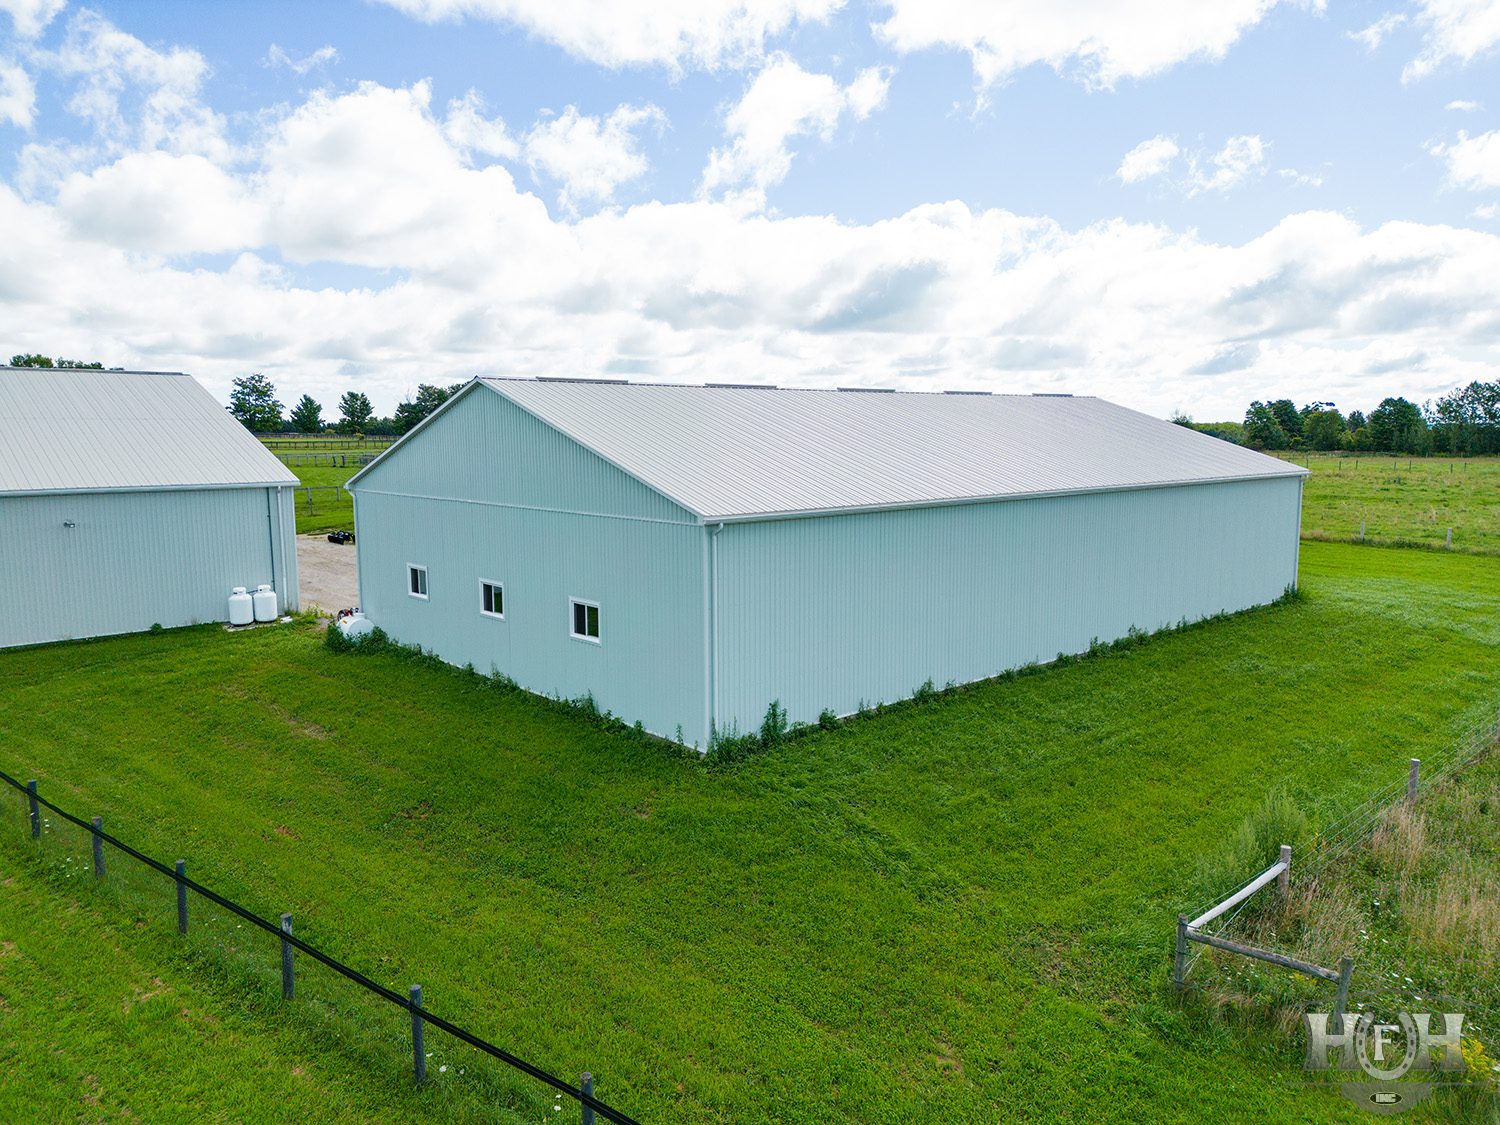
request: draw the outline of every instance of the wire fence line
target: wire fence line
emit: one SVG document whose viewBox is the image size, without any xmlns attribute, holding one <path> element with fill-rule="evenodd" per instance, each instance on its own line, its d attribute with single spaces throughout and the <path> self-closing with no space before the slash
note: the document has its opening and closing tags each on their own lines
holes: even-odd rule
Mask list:
<svg viewBox="0 0 1500 1125">
<path fill-rule="evenodd" d="M 0 781 L 26 798 L 31 839 L 41 840 L 44 808 L 91 836 L 93 847 L 94 878 L 103 879 L 108 868 L 103 849 L 106 845 L 175 883 L 178 933 L 187 934 L 187 894 L 188 890 L 277 939 L 280 947 L 284 998 L 291 997 L 291 950 L 300 951 L 367 993 L 410 1014 L 412 1022 L 413 1057 L 416 1080 L 421 1082 L 426 1074 L 422 1030 L 427 1023 L 480 1052 L 580 1103 L 584 1125 L 592 1125 L 595 1114 L 618 1125 L 641 1125 L 635 1119 L 593 1096 L 593 1076 L 587 1073 L 578 1087 L 515 1055 L 423 1007 L 420 986 L 414 986 L 406 997 L 330 956 L 291 932 L 290 914 L 274 923 L 186 876 L 182 859 L 171 868 L 102 830 L 100 817 L 88 822 L 62 808 L 39 794 L 35 780 L 24 783 L 0 770 Z"/>
<path fill-rule="evenodd" d="M 1319 879 L 1330 866 L 1344 860 L 1371 836 L 1380 820 L 1399 804 L 1415 800 L 1420 789 L 1446 781 L 1500 743 L 1500 709 L 1491 718 L 1472 720 L 1446 748 L 1424 759 L 1408 759 L 1407 774 L 1379 787 L 1310 839 L 1291 848 L 1291 877 L 1302 883 Z M 1236 920 L 1254 900 L 1253 895 L 1241 902 L 1233 912 L 1217 917 L 1201 928 L 1203 932 L 1224 938 L 1233 933 Z M 1259 870 L 1234 887 L 1215 895 L 1192 914 L 1197 916 L 1234 897 L 1263 875 Z M 1202 945 L 1185 960 L 1182 976 L 1186 976 L 1210 946 Z"/>
</svg>

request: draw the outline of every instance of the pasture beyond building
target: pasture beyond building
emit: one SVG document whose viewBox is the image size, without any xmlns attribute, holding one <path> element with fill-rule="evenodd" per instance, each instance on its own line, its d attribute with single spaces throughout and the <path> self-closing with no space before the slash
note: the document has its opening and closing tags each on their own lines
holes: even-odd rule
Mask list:
<svg viewBox="0 0 1500 1125">
<path fill-rule="evenodd" d="M 969 682 L 1127 634 L 1272 601 L 1295 583 L 1303 469 L 1095 398 L 636 385 L 600 381 L 476 379 L 348 484 L 355 498 L 361 608 L 393 637 L 548 695 L 581 697 L 657 733 L 706 744 L 712 731 L 754 730 L 775 700 L 795 722 L 907 697 L 922 683 Z"/>
<path fill-rule="evenodd" d="M 184 374 L 0 367 L 0 648 L 226 619 L 231 588 L 271 585 L 285 609 L 298 607 L 292 488 L 298 480 L 192 378 Z"/>
</svg>

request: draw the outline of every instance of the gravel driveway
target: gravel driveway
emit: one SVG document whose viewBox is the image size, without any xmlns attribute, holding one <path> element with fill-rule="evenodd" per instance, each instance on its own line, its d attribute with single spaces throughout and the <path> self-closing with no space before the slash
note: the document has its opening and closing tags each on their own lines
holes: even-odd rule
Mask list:
<svg viewBox="0 0 1500 1125">
<path fill-rule="evenodd" d="M 331 614 L 358 605 L 356 546 L 329 543 L 323 535 L 303 535 L 296 538 L 300 598 L 303 610 L 315 604 Z"/>
</svg>

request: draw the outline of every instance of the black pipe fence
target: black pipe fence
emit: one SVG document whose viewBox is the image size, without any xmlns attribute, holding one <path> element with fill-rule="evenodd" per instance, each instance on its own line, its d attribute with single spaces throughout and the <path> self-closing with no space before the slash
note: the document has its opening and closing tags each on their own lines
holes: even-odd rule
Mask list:
<svg viewBox="0 0 1500 1125">
<path fill-rule="evenodd" d="M 640 1125 L 635 1119 L 593 1096 L 594 1075 L 585 1073 L 577 1087 L 424 1008 L 420 986 L 414 984 L 406 997 L 380 984 L 293 934 L 291 915 L 284 914 L 274 923 L 186 876 L 184 859 L 171 867 L 136 850 L 102 829 L 102 818 L 94 817 L 91 823 L 73 815 L 39 794 L 35 779 L 24 784 L 0 770 L 0 781 L 26 797 L 30 839 L 41 841 L 45 824 L 42 809 L 48 810 L 92 837 L 94 880 L 106 879 L 105 844 L 173 882 L 175 895 L 177 933 L 187 935 L 189 922 L 188 891 L 276 938 L 280 961 L 283 999 L 293 998 L 294 951 L 303 953 L 359 989 L 410 1014 L 413 1070 L 416 1082 L 425 1081 L 427 1053 L 424 1049 L 423 1025 L 430 1025 L 472 1048 L 580 1103 L 584 1123 L 591 1122 L 595 1114 L 618 1125 Z"/>
</svg>

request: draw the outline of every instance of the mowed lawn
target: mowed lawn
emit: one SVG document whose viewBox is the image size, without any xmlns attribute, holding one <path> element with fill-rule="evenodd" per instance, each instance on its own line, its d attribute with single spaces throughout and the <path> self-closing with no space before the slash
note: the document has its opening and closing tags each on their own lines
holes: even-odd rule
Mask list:
<svg viewBox="0 0 1500 1125">
<path fill-rule="evenodd" d="M 1313 454 L 1310 460 L 1298 455 L 1289 459 L 1309 467 L 1312 473 L 1305 486 L 1302 530 L 1305 535 L 1339 540 L 1358 536 L 1362 522 L 1370 539 L 1407 540 L 1443 545 L 1451 527 L 1454 547 L 1500 552 L 1500 461 L 1490 459 L 1323 457 Z"/>
<path fill-rule="evenodd" d="M 559 1074 L 596 1073 L 600 1095 L 646 1122 L 1283 1122 L 1365 1120 L 1352 1104 L 1280 1085 L 1299 1076 L 1300 1048 L 1241 1050 L 1232 1035 L 1179 1012 L 1165 995 L 1175 914 L 1191 907 L 1194 856 L 1217 845 L 1276 783 L 1325 815 L 1404 774 L 1406 758 L 1428 756 L 1500 697 L 1500 559 L 1304 542 L 1304 600 L 1158 637 L 1140 647 L 862 719 L 731 767 L 712 768 L 597 729 L 525 695 L 500 693 L 475 676 L 383 655 L 330 655 L 303 625 L 231 635 L 213 627 L 0 654 L 0 765 L 165 860 L 185 855 L 196 877 L 268 915 L 295 911 L 299 933 L 397 988 L 421 981 L 430 1007 Z M 71 1116 L 86 1096 L 86 1061 L 48 1068 L 16 1046 L 17 1020 L 0 1010 L 9 1083 L 42 1120 Z M 361 1083 L 397 1088 L 389 1057 L 347 1052 L 323 1067 L 308 1025 L 266 1020 L 272 1041 L 245 1049 L 283 1060 L 306 1044 L 319 1079 L 357 1101 Z M 480 1116 L 485 1093 L 448 1074 L 444 1101 L 403 1100 L 406 1119 L 449 1120 L 439 1106 L 461 1103 Z M 193 974 L 155 923 L 133 937 L 134 956 Z M 18 825 L 0 836 L 6 878 L 41 884 Z M 14 924 L 0 899 L 5 940 L 43 961 L 53 937 Z M 521 1083 L 534 1093 L 510 1106 L 532 1120 L 550 1116 L 551 1092 Z M 197 972 L 204 1003 L 237 1003 L 229 985 Z M 268 1098 L 256 1120 L 317 1120 Z M 434 1032 L 428 1049 L 465 1059 Z"/>
</svg>

